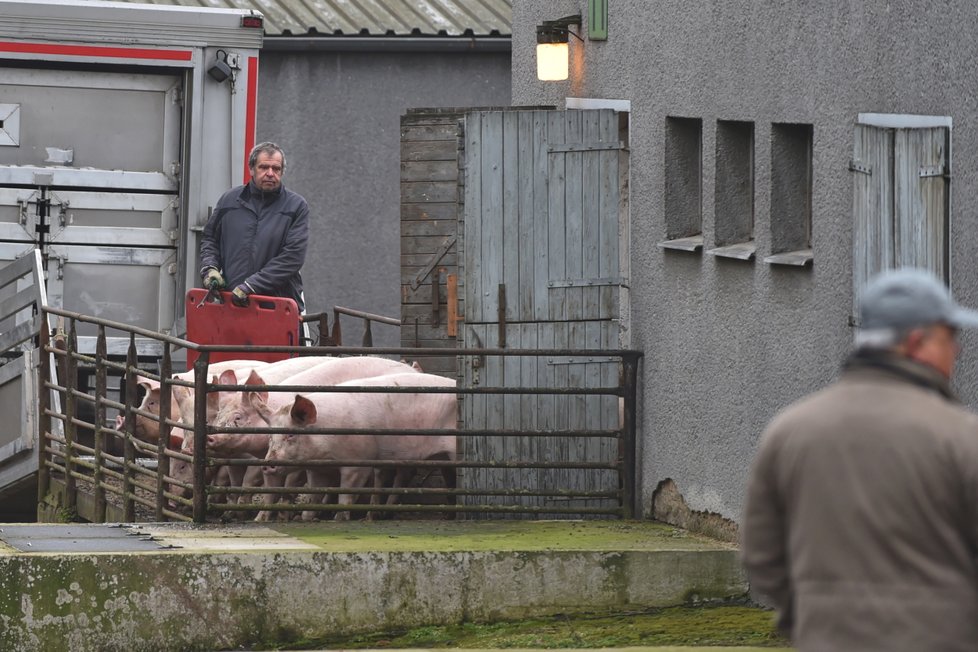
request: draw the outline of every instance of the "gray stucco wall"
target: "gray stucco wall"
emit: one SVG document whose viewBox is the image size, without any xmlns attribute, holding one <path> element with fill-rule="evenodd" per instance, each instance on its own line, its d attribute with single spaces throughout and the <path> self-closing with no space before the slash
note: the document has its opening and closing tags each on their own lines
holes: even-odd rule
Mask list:
<svg viewBox="0 0 978 652">
<path fill-rule="evenodd" d="M 259 87 L 257 138 L 278 142 L 287 152 L 286 185 L 304 196 L 311 205 L 312 219 L 309 252 L 303 271 L 307 310 L 310 314 L 342 306 L 398 318 L 400 314 L 399 118 L 408 108 L 458 106 L 507 106 L 510 100 L 510 53 L 401 53 L 276 52 L 262 51 Z M 399 346 L 399 331 L 382 325 L 373 328 L 374 345 Z M 343 320 L 344 344 L 359 345 L 362 332 L 358 320 Z"/>
<path fill-rule="evenodd" d="M 667 477 L 673 479 L 690 507 L 740 520 L 747 469 L 764 425 L 782 407 L 833 379 L 849 346 L 852 296 L 852 182 L 848 166 L 852 154 L 853 128 L 860 111 L 951 116 L 953 157 L 951 229 L 952 289 L 963 304 L 978 305 L 978 272 L 973 253 L 978 187 L 978 135 L 973 95 L 978 45 L 971 32 L 978 21 L 978 5 L 962 0 L 941 3 L 939 10 L 905 0 L 886 2 L 761 3 L 748 0 L 709 2 L 623 0 L 611 4 L 607 42 L 572 41 L 572 78 L 566 82 L 538 82 L 535 77 L 534 26 L 545 20 L 588 10 L 586 1 L 514 2 L 513 104 L 563 104 L 566 96 L 630 100 L 631 173 L 630 177 L 632 344 L 645 352 L 642 433 L 643 508 L 648 512 L 656 485 Z M 665 251 L 656 245 L 666 237 L 664 208 L 665 122 L 668 115 L 703 119 L 703 230 L 706 250 L 714 246 L 715 170 L 716 120 L 747 120 L 755 123 L 755 235 L 758 256 L 753 262 L 729 261 L 707 255 Z M 777 268 L 762 261 L 771 252 L 770 159 L 771 124 L 778 121 L 813 124 L 812 269 Z M 967 334 L 955 386 L 967 404 L 978 405 L 978 339 Z"/>
</svg>

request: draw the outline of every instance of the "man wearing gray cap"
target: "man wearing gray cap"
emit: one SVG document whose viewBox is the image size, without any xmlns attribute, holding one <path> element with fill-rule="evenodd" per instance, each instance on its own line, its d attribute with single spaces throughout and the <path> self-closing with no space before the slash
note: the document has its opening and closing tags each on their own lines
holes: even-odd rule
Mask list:
<svg viewBox="0 0 978 652">
<path fill-rule="evenodd" d="M 837 382 L 785 409 L 765 429 L 749 478 L 742 530 L 743 559 L 753 590 L 779 609 L 779 625 L 800 651 L 975 651 L 978 644 L 978 418 L 959 404 L 948 387 L 958 349 L 957 329 L 978 327 L 978 314 L 956 304 L 943 284 L 928 272 L 907 269 L 882 273 L 870 281 L 860 296 L 860 322 L 854 349 Z"/>
</svg>

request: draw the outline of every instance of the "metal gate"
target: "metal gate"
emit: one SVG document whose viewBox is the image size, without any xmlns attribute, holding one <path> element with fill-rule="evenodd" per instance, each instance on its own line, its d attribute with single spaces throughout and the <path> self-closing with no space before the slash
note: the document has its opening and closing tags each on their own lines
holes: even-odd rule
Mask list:
<svg viewBox="0 0 978 652">
<path fill-rule="evenodd" d="M 463 217 L 460 224 L 460 289 L 465 325 L 461 332 L 463 348 L 541 349 L 574 350 L 576 354 L 538 357 L 475 357 L 464 360 L 459 371 L 462 386 L 588 388 L 617 386 L 622 369 L 617 357 L 586 354 L 586 350 L 615 350 L 628 346 L 627 115 L 610 110 L 560 111 L 474 111 L 465 116 Z M 613 507 L 616 499 L 586 496 L 619 489 L 619 475 L 612 470 L 587 467 L 584 461 L 612 463 L 622 456 L 621 440 L 614 437 L 559 437 L 561 431 L 584 429 L 595 431 L 620 428 L 619 397 L 608 395 L 471 395 L 462 397 L 461 419 L 467 429 L 534 431 L 538 436 L 503 437 L 490 434 L 465 438 L 461 457 L 481 462 L 534 461 L 554 468 L 476 468 L 459 470 L 459 487 L 519 488 L 544 494 L 551 487 L 571 487 L 582 495 L 499 497 L 500 504 L 520 504 L 541 507 Z"/>
</svg>

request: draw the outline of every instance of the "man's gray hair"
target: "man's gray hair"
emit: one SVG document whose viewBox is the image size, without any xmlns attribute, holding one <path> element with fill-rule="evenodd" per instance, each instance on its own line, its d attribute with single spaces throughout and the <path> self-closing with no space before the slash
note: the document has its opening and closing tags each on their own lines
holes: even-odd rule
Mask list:
<svg viewBox="0 0 978 652">
<path fill-rule="evenodd" d="M 888 349 L 895 347 L 904 341 L 912 329 L 884 328 L 878 328 L 874 329 L 860 329 L 855 332 L 853 343 L 855 349 L 871 349 L 875 350 Z"/>
<path fill-rule="evenodd" d="M 258 159 L 261 154 L 273 155 L 276 153 L 280 154 L 282 158 L 282 173 L 286 168 L 286 157 L 284 152 L 280 146 L 273 142 L 266 141 L 258 144 L 253 147 L 248 158 L 248 163 L 249 169 L 254 169 Z"/>
</svg>

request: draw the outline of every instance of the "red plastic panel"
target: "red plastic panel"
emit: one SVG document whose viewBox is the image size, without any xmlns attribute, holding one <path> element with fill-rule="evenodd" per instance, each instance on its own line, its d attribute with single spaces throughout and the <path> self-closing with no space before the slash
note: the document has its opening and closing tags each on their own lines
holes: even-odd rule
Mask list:
<svg viewBox="0 0 978 652">
<path fill-rule="evenodd" d="M 199 344 L 230 345 L 270 345 L 297 346 L 299 342 L 299 332 L 300 316 L 296 302 L 289 298 L 271 297 L 251 294 L 248 306 L 238 307 L 231 302 L 231 292 L 222 292 L 223 304 L 206 301 L 208 291 L 202 288 L 188 290 L 186 301 L 187 340 Z M 289 354 L 277 353 L 243 352 L 210 353 L 210 363 L 233 359 L 250 359 L 272 362 L 287 358 Z M 187 350 L 188 369 L 198 357 L 195 351 Z"/>
</svg>

